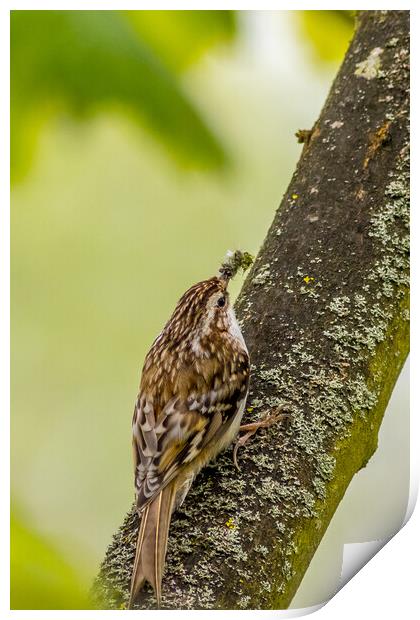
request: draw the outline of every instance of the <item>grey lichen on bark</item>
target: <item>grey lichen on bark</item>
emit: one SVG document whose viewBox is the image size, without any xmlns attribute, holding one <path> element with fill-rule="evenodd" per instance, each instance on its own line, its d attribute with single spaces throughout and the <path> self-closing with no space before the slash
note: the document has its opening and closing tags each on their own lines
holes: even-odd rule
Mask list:
<svg viewBox="0 0 420 620">
<path fill-rule="evenodd" d="M 371 11 L 358 14 L 355 35 L 270 229 L 235 306 L 251 356 L 253 377 L 244 422 L 258 419 L 264 411 L 283 405 L 291 415 L 288 425 L 279 424 L 260 432 L 239 452 L 240 472 L 235 469 L 229 449 L 200 474 L 171 524 L 163 589 L 163 607 L 191 609 L 286 608 L 295 594 L 316 549 L 350 481 L 375 451 L 380 424 L 389 398 L 408 351 L 409 237 L 409 94 L 409 14 L 405 11 Z M 119 608 L 127 600 L 139 520 L 132 509 L 110 544 L 93 588 L 100 607 Z M 138 607 L 153 608 L 156 602 L 148 589 Z"/>
</svg>

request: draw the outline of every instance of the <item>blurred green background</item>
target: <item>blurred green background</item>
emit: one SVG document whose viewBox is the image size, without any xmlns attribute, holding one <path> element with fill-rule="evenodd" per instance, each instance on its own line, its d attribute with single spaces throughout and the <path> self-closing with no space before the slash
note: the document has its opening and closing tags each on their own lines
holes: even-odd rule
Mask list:
<svg viewBox="0 0 420 620">
<path fill-rule="evenodd" d="M 131 417 L 144 355 L 171 312 L 178 297 L 192 283 L 215 273 L 227 249 L 241 247 L 256 254 L 302 150 L 293 134 L 298 128 L 310 128 L 316 120 L 353 32 L 353 19 L 349 11 L 274 12 L 254 11 L 12 11 L 11 16 L 11 149 L 12 207 L 11 211 L 12 411 L 12 608 L 87 608 L 86 593 L 112 535 L 132 501 Z"/>
</svg>

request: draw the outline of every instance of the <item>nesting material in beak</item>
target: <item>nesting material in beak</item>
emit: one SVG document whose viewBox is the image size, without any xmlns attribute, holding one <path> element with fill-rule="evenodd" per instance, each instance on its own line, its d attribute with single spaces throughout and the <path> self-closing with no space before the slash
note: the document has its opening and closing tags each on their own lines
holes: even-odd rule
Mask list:
<svg viewBox="0 0 420 620">
<path fill-rule="evenodd" d="M 226 257 L 219 270 L 219 277 L 221 281 L 225 281 L 225 288 L 226 288 L 230 279 L 234 278 L 240 268 L 244 272 L 250 267 L 254 259 L 254 258 L 250 253 L 239 250 L 233 251 L 228 250 Z"/>
</svg>

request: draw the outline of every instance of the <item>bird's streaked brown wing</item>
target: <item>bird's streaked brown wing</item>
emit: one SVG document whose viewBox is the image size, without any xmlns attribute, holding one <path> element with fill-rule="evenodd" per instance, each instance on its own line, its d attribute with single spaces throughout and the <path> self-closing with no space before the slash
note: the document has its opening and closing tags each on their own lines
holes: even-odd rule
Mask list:
<svg viewBox="0 0 420 620">
<path fill-rule="evenodd" d="M 136 403 L 133 419 L 133 444 L 137 498 L 137 508 L 142 510 L 179 471 L 181 467 L 193 461 L 211 440 L 217 441 L 230 426 L 246 396 L 248 385 L 248 369 L 241 376 L 241 380 L 228 385 L 222 385 L 217 389 L 212 389 L 198 396 L 194 385 L 189 393 L 192 395 L 183 400 L 173 396 L 156 419 L 152 404 L 140 393 Z"/>
</svg>

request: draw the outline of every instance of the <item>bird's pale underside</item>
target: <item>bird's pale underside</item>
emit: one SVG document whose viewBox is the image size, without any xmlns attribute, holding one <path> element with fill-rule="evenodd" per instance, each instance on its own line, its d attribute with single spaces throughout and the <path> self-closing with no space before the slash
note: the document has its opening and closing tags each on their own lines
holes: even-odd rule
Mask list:
<svg viewBox="0 0 420 620">
<path fill-rule="evenodd" d="M 152 585 L 159 605 L 161 597 L 161 585 L 171 514 L 183 501 L 195 476 L 205 464 L 231 443 L 238 431 L 244 408 L 249 384 L 249 355 L 227 293 L 228 277 L 223 273 L 218 277 L 214 277 L 192 286 L 180 299 L 171 318 L 153 344 L 145 360 L 133 418 L 133 446 L 137 508 L 141 519 L 133 571 L 129 606 L 133 607 L 146 580 Z"/>
</svg>

